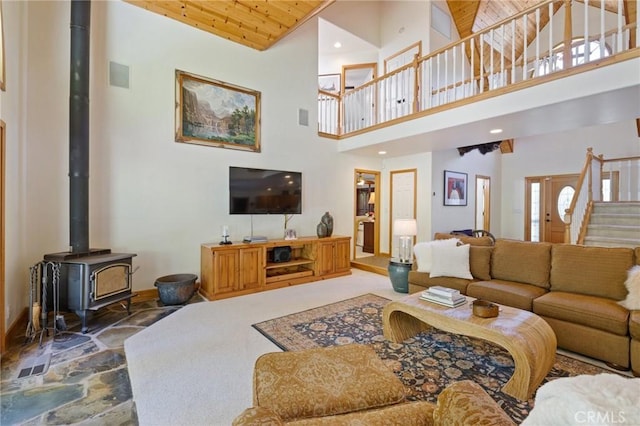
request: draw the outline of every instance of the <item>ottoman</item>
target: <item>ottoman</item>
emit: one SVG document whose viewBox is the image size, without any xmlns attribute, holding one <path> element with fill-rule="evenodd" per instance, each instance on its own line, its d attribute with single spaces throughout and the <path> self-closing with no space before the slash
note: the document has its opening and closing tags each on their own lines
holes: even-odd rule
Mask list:
<svg viewBox="0 0 640 426">
<path fill-rule="evenodd" d="M 406 389 L 402 383 L 369 346 L 358 344 L 347 345 L 290 352 L 267 353 L 259 357 L 255 364 L 253 380 L 253 408 L 244 413 L 245 422 L 238 418 L 236 424 L 246 424 L 247 416 L 264 418 L 264 414 L 270 414 L 283 423 L 313 420 L 315 424 L 322 418 L 330 423 L 339 424 L 346 420 L 354 421 L 353 416 L 357 416 L 356 421 L 362 421 L 368 412 L 379 422 L 393 417 L 395 421 L 410 421 L 404 424 L 431 424 L 434 405 L 427 402 L 397 404 L 405 401 Z"/>
</svg>

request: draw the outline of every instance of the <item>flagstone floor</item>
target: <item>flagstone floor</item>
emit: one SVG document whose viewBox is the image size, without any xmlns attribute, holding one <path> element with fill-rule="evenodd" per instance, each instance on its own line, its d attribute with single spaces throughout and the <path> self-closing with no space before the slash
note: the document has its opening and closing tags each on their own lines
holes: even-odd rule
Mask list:
<svg viewBox="0 0 640 426">
<path fill-rule="evenodd" d="M 15 338 L 8 343 L 8 349 L 2 357 L 0 392 L 0 425 L 99 424 L 122 425 L 137 425 L 138 421 L 129 378 L 124 348 L 125 339 L 181 308 L 181 305 L 165 306 L 158 299 L 131 304 L 131 316 L 121 304 L 114 304 L 97 311 L 88 322 L 89 332 L 82 335 L 80 319 L 73 313 L 64 314 L 67 331 L 60 332 L 54 337 L 52 331 L 42 336 L 42 343 L 39 334 L 27 339 L 24 335 Z M 196 293 L 188 303 L 196 303 L 206 300 Z"/>
</svg>

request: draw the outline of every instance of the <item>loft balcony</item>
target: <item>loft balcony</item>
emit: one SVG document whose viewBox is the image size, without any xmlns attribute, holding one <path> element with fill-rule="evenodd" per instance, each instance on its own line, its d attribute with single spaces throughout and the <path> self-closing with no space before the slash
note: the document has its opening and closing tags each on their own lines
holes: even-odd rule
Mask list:
<svg viewBox="0 0 640 426">
<path fill-rule="evenodd" d="M 638 19 L 640 12 L 635 3 L 619 0 L 582 3 L 574 0 L 547 0 L 505 20 L 422 57 L 415 56 L 406 64 L 360 86 L 342 93 L 318 92 L 318 131 L 321 136 L 337 139 L 339 151 L 375 156 L 381 150 L 401 155 L 480 144 L 638 118 L 640 113 L 640 58 Z M 502 128 L 503 132 L 497 141 L 488 133 L 491 128 Z"/>
</svg>

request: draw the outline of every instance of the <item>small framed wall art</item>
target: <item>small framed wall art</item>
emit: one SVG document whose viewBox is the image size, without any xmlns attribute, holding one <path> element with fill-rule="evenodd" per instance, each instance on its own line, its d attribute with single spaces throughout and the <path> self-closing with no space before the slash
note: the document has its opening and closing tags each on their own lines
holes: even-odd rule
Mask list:
<svg viewBox="0 0 640 426">
<path fill-rule="evenodd" d="M 467 174 L 465 173 L 444 170 L 444 206 L 467 206 Z"/>
<path fill-rule="evenodd" d="M 326 74 L 318 76 L 319 86 L 319 90 L 320 90 L 334 94 L 338 94 L 341 89 L 341 74 Z"/>
<path fill-rule="evenodd" d="M 181 142 L 250 151 L 260 152 L 260 107 L 261 93 L 253 90 L 192 74 L 176 69 L 176 142 Z"/>
</svg>

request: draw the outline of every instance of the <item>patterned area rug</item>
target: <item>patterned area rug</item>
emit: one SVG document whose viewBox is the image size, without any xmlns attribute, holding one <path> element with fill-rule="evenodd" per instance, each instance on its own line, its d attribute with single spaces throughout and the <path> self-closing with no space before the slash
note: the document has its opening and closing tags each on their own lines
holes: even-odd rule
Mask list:
<svg viewBox="0 0 640 426">
<path fill-rule="evenodd" d="M 410 390 L 409 400 L 435 401 L 439 393 L 450 383 L 468 379 L 480 384 L 517 423 L 521 423 L 533 406 L 533 400 L 520 401 L 499 391 L 513 374 L 514 366 L 510 353 L 497 345 L 481 340 L 432 329 L 398 344 L 384 340 L 382 329 L 382 309 L 390 300 L 371 294 L 365 294 L 351 299 L 266 321 L 252 326 L 285 351 L 292 351 L 352 343 L 360 343 L 372 345 L 380 357 L 399 377 Z M 610 371 L 558 354 L 555 364 L 543 383 L 554 378 L 573 376 L 581 374 L 598 374 Z"/>
</svg>

